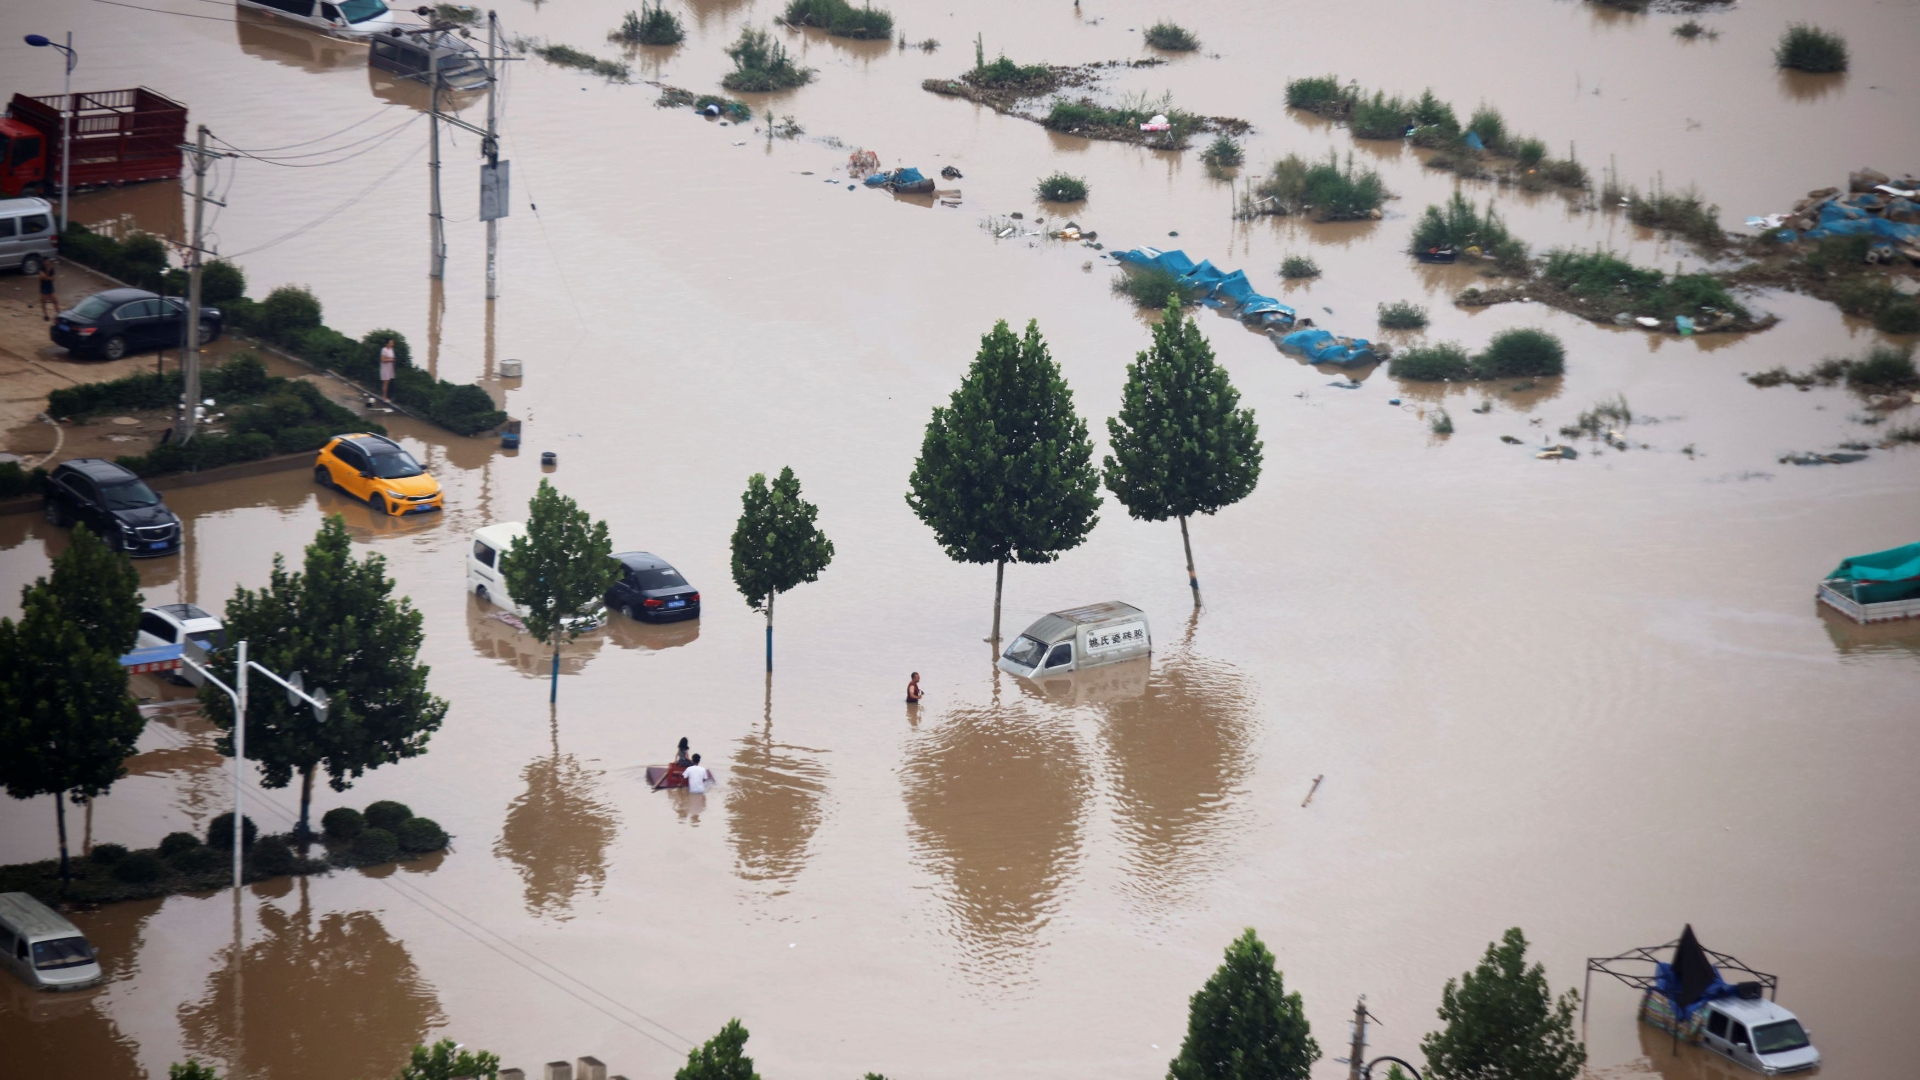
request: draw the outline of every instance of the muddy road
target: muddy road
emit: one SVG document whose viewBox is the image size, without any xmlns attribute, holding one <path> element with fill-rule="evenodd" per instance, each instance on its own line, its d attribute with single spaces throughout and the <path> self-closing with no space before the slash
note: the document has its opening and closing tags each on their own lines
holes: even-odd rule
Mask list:
<svg viewBox="0 0 1920 1080">
<path fill-rule="evenodd" d="M 227 894 L 124 905 L 76 917 L 111 958 L 112 982 L 83 1000 L 0 999 L 0 1041 L 27 1072 L 83 1061 L 105 1075 L 156 1075 L 191 1052 L 251 1078 L 387 1076 L 413 1042 L 448 1035 L 521 1066 L 592 1053 L 626 1076 L 661 1076 L 734 1015 L 767 1077 L 1162 1075 L 1184 1032 L 1186 1002 L 1242 927 L 1259 928 L 1333 1058 L 1357 993 L 1383 1021 L 1374 1049 L 1412 1057 L 1443 987 L 1509 925 L 1523 926 L 1556 989 L 1580 984 L 1583 958 L 1669 940 L 1690 920 L 1705 943 L 1774 973 L 1839 1079 L 1887 1076 L 1907 1061 L 1900 1005 L 1920 974 L 1919 629 L 1865 632 L 1815 609 L 1814 583 L 1842 557 L 1920 539 L 1920 449 L 1876 450 L 1848 466 L 1784 466 L 1782 455 L 1880 439 L 1857 395 L 1748 386 L 1742 374 L 1859 352 L 1882 336 L 1820 301 L 1775 293 L 1747 298 L 1783 321 L 1763 334 L 1685 339 L 1593 325 L 1534 303 L 1453 309 L 1470 268 L 1417 266 L 1401 253 L 1419 210 L 1448 196 L 1454 177 L 1283 106 L 1287 78 L 1331 72 L 1370 87 L 1501 107 L 1511 125 L 1638 184 L 1697 185 L 1731 223 L 1842 180 L 1849 168 L 1912 169 L 1920 14 L 1891 6 L 1746 5 L 1702 17 L 1721 36 L 1685 44 L 1670 17 L 1553 1 L 1287 10 L 1245 3 L 1182 13 L 1203 51 L 1115 76 L 1100 93 L 1167 92 L 1196 112 L 1250 119 L 1249 174 L 1284 153 L 1355 155 L 1398 193 L 1380 222 L 1233 221 L 1233 189 L 1187 156 L 1070 138 L 918 87 L 971 66 L 973 37 L 1023 63 L 1135 59 L 1153 5 L 891 4 L 899 29 L 937 52 L 779 32 L 818 81 L 753 103 L 806 128 L 791 141 L 653 106 L 652 80 L 714 91 L 742 23 L 768 24 L 771 3 L 686 2 L 687 43 L 635 54 L 631 86 L 522 61 L 502 94 L 517 200 L 501 231 L 501 299 L 486 305 L 471 136 L 446 144 L 450 261 L 444 288 L 426 279 L 426 119 L 352 47 L 198 0 L 155 0 L 199 20 L 64 0 L 0 16 L 0 65 L 20 88 L 58 90 L 58 70 L 19 34 L 74 23 L 87 87 L 155 86 L 235 146 L 262 151 L 309 139 L 362 156 L 317 169 L 224 161 L 216 236 L 253 285 L 311 284 L 340 330 L 400 327 L 443 378 L 483 381 L 527 427 L 523 452 L 390 421 L 446 488 L 445 515 L 387 520 L 291 472 L 169 493 L 189 532 L 185 556 L 141 564 L 147 598 L 217 607 L 338 512 L 424 612 L 432 686 L 453 705 L 428 754 L 317 797 L 316 811 L 398 797 L 455 835 L 445 858 Z M 1115 296 L 1100 252 L 982 228 L 1012 211 L 1214 260 L 1336 331 L 1372 335 L 1375 304 L 1409 298 L 1433 308 L 1428 336 L 1478 347 L 1503 326 L 1545 326 L 1567 342 L 1569 374 L 1531 387 L 1402 388 L 1379 369 L 1348 390 L 1226 318 L 1201 318 L 1267 442 L 1259 490 L 1193 531 L 1207 609 L 1193 616 L 1176 526 L 1134 522 L 1109 498 L 1089 542 L 1052 566 L 1008 568 L 1006 622 L 1109 598 L 1145 608 L 1157 639 L 1151 664 L 1039 688 L 995 673 L 987 645 L 992 569 L 950 564 L 902 498 L 929 408 L 946 400 L 993 320 L 1037 318 L 1098 440 L 1148 324 Z M 462 559 L 472 528 L 521 517 L 551 449 L 557 485 L 611 525 L 616 547 L 665 555 L 706 595 L 698 626 L 613 625 L 567 648 L 557 710 L 548 711 L 544 654 L 465 595 Z M 747 475 L 793 465 L 839 554 L 821 579 L 780 599 L 774 679 L 761 674 L 762 624 L 730 587 L 727 545 Z M 190 716 L 151 724 L 129 777 L 93 809 L 92 839 L 144 845 L 217 814 L 229 798 L 210 732 Z M 1466 184 L 1535 247 L 1604 244 L 1663 268 L 1696 256 L 1582 200 Z M 1731 1070 L 1641 1031 L 1626 988 L 1596 985 L 1587 1033 L 1596 1074 L 1720 1078 Z M 1817 85 L 1780 76 L 1768 56 L 1782 26 L 1803 17 L 1841 29 L 1855 49 L 1852 74 Z M 961 169 L 957 208 L 846 190 L 846 154 L 860 146 L 892 165 Z M 620 5 L 551 3 L 501 9 L 507 29 L 610 56 Z M 1632 449 L 1540 462 L 1531 448 L 1616 393 L 1633 404 Z M 35 516 L 0 517 L 0 613 L 66 541 Z M 0 861 L 52 855 L 52 805 L 45 799 L 0 804 Z M 707 796 L 648 792 L 643 775 L 685 734 L 721 777 Z M 76 217 L 165 230 L 182 216 L 149 188 L 78 199 Z M 1065 212 L 1033 202 L 1033 182 L 1058 168 L 1088 178 L 1093 197 Z M 1325 275 L 1288 289 L 1275 270 L 1285 254 L 1311 254 Z M 250 792 L 263 826 L 291 823 L 290 793 Z M 900 703 L 909 670 L 929 688 L 917 710 Z M 1458 430 L 1436 439 L 1425 421 L 1442 404 Z"/>
</svg>

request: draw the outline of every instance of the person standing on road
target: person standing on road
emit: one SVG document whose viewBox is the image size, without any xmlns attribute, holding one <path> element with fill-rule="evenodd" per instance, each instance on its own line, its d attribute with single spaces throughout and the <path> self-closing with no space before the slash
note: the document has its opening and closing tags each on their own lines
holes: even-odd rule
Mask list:
<svg viewBox="0 0 1920 1080">
<path fill-rule="evenodd" d="M 390 400 L 390 384 L 394 377 L 396 356 L 395 351 L 395 343 L 393 339 L 388 339 L 381 351 L 380 364 L 380 376 L 382 383 L 382 398 Z"/>
<path fill-rule="evenodd" d="M 711 774 L 705 767 L 700 764 L 701 756 L 697 753 L 691 756 L 691 762 L 685 770 L 684 774 L 690 794 L 703 794 L 712 780 Z"/>
<path fill-rule="evenodd" d="M 50 305 L 54 313 L 58 312 L 61 306 L 58 299 L 56 287 L 56 260 L 50 255 L 42 260 L 38 277 L 39 298 L 43 321 L 50 321 L 47 310 Z"/>
</svg>

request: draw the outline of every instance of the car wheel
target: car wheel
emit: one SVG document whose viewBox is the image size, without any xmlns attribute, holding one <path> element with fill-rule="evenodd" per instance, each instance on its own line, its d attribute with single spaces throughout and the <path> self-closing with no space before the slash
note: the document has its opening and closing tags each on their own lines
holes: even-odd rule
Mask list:
<svg viewBox="0 0 1920 1080">
<path fill-rule="evenodd" d="M 58 502 L 50 498 L 44 500 L 44 518 L 50 524 L 57 527 L 65 527 L 69 525 L 68 517 Z"/>
<path fill-rule="evenodd" d="M 489 602 L 489 594 L 485 585 L 476 585 L 474 591 L 475 595 L 481 602 Z"/>
<path fill-rule="evenodd" d="M 200 322 L 199 327 L 199 344 L 204 346 L 219 338 L 219 329 L 212 322 Z"/>
<path fill-rule="evenodd" d="M 314 481 L 320 486 L 326 488 L 331 488 L 334 486 L 330 470 L 324 466 L 316 466 L 314 472 Z"/>
<path fill-rule="evenodd" d="M 19 267 L 20 273 L 24 276 L 35 276 L 39 274 L 42 265 L 41 258 L 38 254 L 29 254 L 24 258 Z"/>
<path fill-rule="evenodd" d="M 630 619 L 638 621 L 639 617 L 634 606 L 630 604 L 622 605 L 619 609 L 623 615 Z"/>
<path fill-rule="evenodd" d="M 103 346 L 102 353 L 107 360 L 118 360 L 126 356 L 128 351 L 128 344 L 126 338 L 121 335 L 113 335 L 107 339 Z"/>
<path fill-rule="evenodd" d="M 388 516 L 393 516 L 395 512 L 390 502 L 376 492 L 368 497 L 369 505 L 375 510 Z"/>
<path fill-rule="evenodd" d="M 117 530 L 109 531 L 103 538 L 109 550 L 116 553 L 124 552 L 125 548 L 124 536 Z"/>
</svg>

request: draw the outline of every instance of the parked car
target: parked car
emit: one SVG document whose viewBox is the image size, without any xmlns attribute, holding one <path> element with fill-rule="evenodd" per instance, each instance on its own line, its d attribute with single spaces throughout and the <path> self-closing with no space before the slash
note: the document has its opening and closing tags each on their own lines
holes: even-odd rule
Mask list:
<svg viewBox="0 0 1920 1080">
<path fill-rule="evenodd" d="M 100 982 L 104 974 L 93 949 L 79 929 L 68 920 L 26 892 L 0 893 L 0 962 L 28 985 L 47 990 L 68 990 L 84 988 Z"/>
<path fill-rule="evenodd" d="M 225 628 L 218 618 L 192 604 L 177 603 L 146 608 L 139 619 L 136 648 L 147 648 L 181 644 L 189 658 L 204 666 L 208 664 L 210 655 L 225 646 Z M 183 666 L 173 674 L 174 680 L 197 686 L 204 684 L 204 677 L 192 668 Z"/>
<path fill-rule="evenodd" d="M 53 253 L 54 243 L 53 212 L 47 200 L 38 198 L 0 199 L 0 269 L 17 268 L 21 274 L 31 276 L 39 273 L 45 259 Z M 7 140 L 0 134 L 0 148 L 4 148 Z"/>
<path fill-rule="evenodd" d="M 296 24 L 341 37 L 363 39 L 387 32 L 399 23 L 382 0 L 237 0 L 240 7 L 254 9 L 284 18 Z"/>
<path fill-rule="evenodd" d="M 489 82 L 486 68 L 474 46 L 450 31 L 419 28 L 408 30 L 397 26 L 371 41 L 368 58 L 369 67 L 431 84 L 434 68 L 438 68 L 440 88 L 458 93 L 485 89 Z"/>
<path fill-rule="evenodd" d="M 49 331 L 52 341 L 72 353 L 117 360 L 133 352 L 156 348 L 177 348 L 184 344 L 182 333 L 187 301 L 132 288 L 116 288 L 97 293 L 58 315 Z M 203 305 L 199 313 L 199 342 L 204 345 L 220 336 L 224 319 L 218 308 Z"/>
<path fill-rule="evenodd" d="M 648 552 L 626 552 L 612 556 L 620 565 L 619 576 L 604 596 L 606 606 L 638 621 L 665 622 L 699 618 L 700 594 L 678 571 L 664 560 Z"/>
<path fill-rule="evenodd" d="M 314 468 L 315 481 L 323 486 L 336 488 L 390 515 L 398 515 L 443 510 L 443 493 L 435 480 L 414 457 L 393 440 L 377 434 L 359 433 L 335 436 L 319 451 Z"/>
<path fill-rule="evenodd" d="M 83 521 L 112 548 L 138 558 L 178 553 L 182 539 L 181 522 L 150 487 L 123 466 L 98 458 L 79 458 L 60 463 L 47 478 L 43 500 L 46 521 L 61 528 Z"/>
<path fill-rule="evenodd" d="M 1149 626 L 1144 611 L 1116 600 L 1052 613 L 1039 619 L 1012 642 L 996 664 L 1003 671 L 1030 678 L 1058 675 L 1151 654 Z"/>
<path fill-rule="evenodd" d="M 517 521 L 485 526 L 475 530 L 465 558 L 467 589 L 479 599 L 519 616 L 526 615 L 526 609 L 512 597 L 500 565 L 502 556 L 511 548 L 513 541 L 526 533 L 526 523 Z M 567 627 L 576 632 L 597 627 L 606 621 L 606 608 L 602 606 L 568 622 Z"/>
</svg>

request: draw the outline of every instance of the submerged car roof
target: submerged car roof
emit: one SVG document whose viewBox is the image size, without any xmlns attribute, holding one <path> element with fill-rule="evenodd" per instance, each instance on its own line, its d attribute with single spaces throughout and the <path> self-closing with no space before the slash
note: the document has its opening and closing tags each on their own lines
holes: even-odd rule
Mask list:
<svg viewBox="0 0 1920 1080">
<path fill-rule="evenodd" d="M 1798 1019 L 1793 1013 L 1772 1001 L 1764 999 L 1748 1000 L 1730 997 L 1715 999 L 1710 1004 L 1717 1010 L 1745 1024 L 1750 1028 L 1784 1020 Z"/>
<path fill-rule="evenodd" d="M 1144 618 L 1145 612 L 1124 602 L 1110 601 L 1050 613 L 1029 626 L 1024 634 L 1049 643 L 1065 639 L 1078 627 L 1104 624 L 1124 619 Z"/>
<path fill-rule="evenodd" d="M 23 936 L 32 937 L 51 935 L 80 935 L 80 931 L 69 921 L 27 893 L 21 892 L 0 893 L 0 916 Z"/>
</svg>

